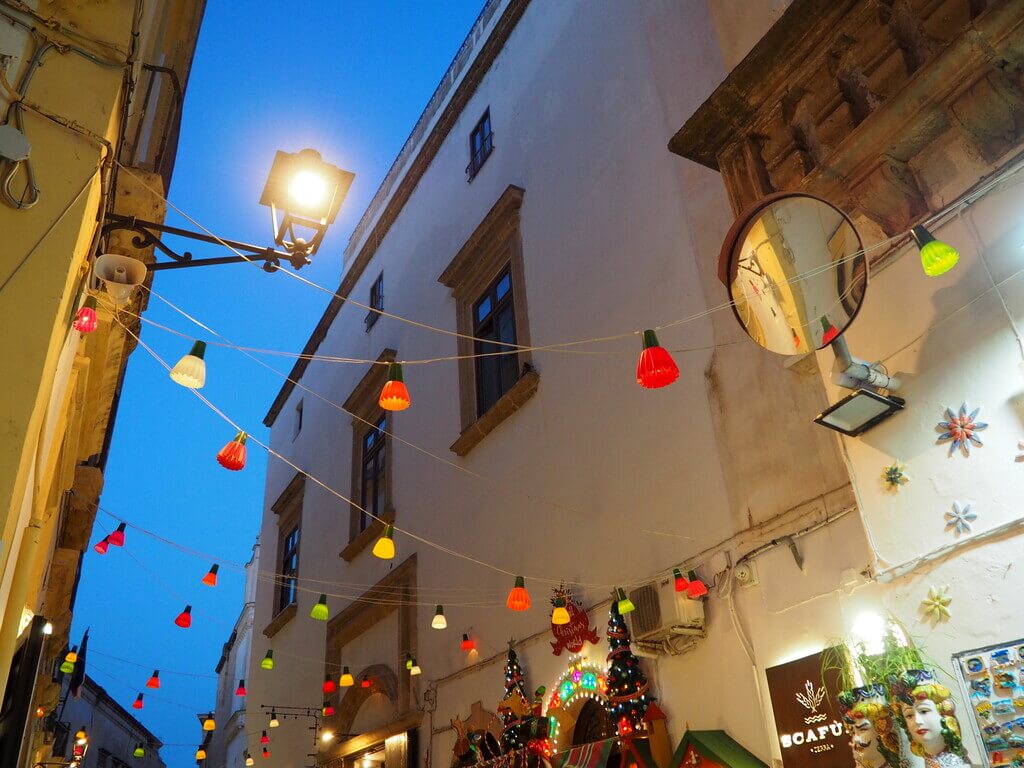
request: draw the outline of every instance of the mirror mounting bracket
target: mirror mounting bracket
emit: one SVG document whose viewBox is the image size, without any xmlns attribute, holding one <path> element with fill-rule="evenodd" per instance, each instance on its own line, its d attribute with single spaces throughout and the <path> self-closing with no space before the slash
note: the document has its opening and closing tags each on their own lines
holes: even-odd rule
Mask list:
<svg viewBox="0 0 1024 768">
<path fill-rule="evenodd" d="M 902 385 L 899 379 L 886 373 L 879 363 L 871 363 L 852 356 L 844 338 L 840 335 L 830 345 L 836 357 L 831 378 L 832 382 L 838 386 L 850 389 L 871 388 L 875 389 L 896 390 Z"/>
</svg>

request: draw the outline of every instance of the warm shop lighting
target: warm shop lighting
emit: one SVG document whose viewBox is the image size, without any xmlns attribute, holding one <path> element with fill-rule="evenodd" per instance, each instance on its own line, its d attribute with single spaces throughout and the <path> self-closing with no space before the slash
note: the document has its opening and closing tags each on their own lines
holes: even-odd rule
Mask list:
<svg viewBox="0 0 1024 768">
<path fill-rule="evenodd" d="M 274 667 L 273 650 L 267 650 L 265 657 L 261 661 L 260 665 L 262 669 L 267 670 L 273 670 Z"/>
<path fill-rule="evenodd" d="M 563 597 L 555 598 L 551 619 L 552 624 L 558 626 L 568 624 L 571 619 L 567 607 L 567 600 Z"/>
<path fill-rule="evenodd" d="M 884 652 L 885 622 L 880 615 L 870 612 L 863 612 L 855 620 L 851 628 L 851 633 L 858 642 L 863 645 L 864 652 L 869 656 L 875 656 Z"/>
<path fill-rule="evenodd" d="M 443 606 L 438 603 L 435 610 L 435 616 L 433 617 L 431 625 L 433 629 L 442 630 L 448 628 Z"/>
<path fill-rule="evenodd" d="M 329 617 L 329 610 L 327 604 L 327 598 L 326 594 L 321 594 L 317 602 L 311 610 L 310 617 L 315 620 L 322 621 L 327 621 Z"/>
<path fill-rule="evenodd" d="M 201 583 L 208 586 L 215 587 L 217 584 L 217 576 L 219 569 L 219 564 L 213 564 L 207 574 L 202 578 Z"/>
<path fill-rule="evenodd" d="M 410 407 L 411 399 L 404 381 L 403 371 L 401 363 L 390 363 L 388 369 L 388 378 L 382 389 L 378 403 L 383 410 L 392 411 L 401 411 Z"/>
<path fill-rule="evenodd" d="M 388 524 L 385 528 L 381 536 L 375 544 L 372 551 L 373 555 L 380 559 L 389 560 L 395 558 L 395 547 L 393 539 L 394 533 L 394 528 L 393 524 Z"/>
<path fill-rule="evenodd" d="M 645 388 L 661 388 L 669 385 L 678 379 L 679 369 L 667 350 L 660 346 L 655 331 L 646 329 L 642 334 L 643 348 L 638 361 L 636 377 L 638 384 Z"/>
<path fill-rule="evenodd" d="M 146 687 L 152 689 L 159 689 L 160 687 L 159 670 L 155 669 L 146 684 Z"/>
<path fill-rule="evenodd" d="M 196 340 L 193 344 L 189 353 L 183 356 L 170 371 L 169 376 L 175 382 L 184 387 L 192 389 L 199 389 L 204 386 L 206 378 L 206 368 L 204 359 L 206 348 L 206 342 Z"/>
<path fill-rule="evenodd" d="M 50 621 L 46 621 L 41 632 L 45 635 L 52 635 L 54 630 L 53 625 Z"/>
<path fill-rule="evenodd" d="M 84 333 L 90 333 L 96 330 L 98 326 L 98 320 L 96 312 L 97 301 L 93 296 L 88 296 L 83 304 L 78 310 L 73 325 L 74 330 Z"/>
<path fill-rule="evenodd" d="M 219 464 L 226 469 L 233 471 L 239 471 L 244 468 L 246 460 L 246 443 L 248 436 L 245 431 L 239 431 L 234 438 L 221 449 L 216 458 Z"/>
<path fill-rule="evenodd" d="M 243 697 L 247 696 L 247 691 L 244 679 L 240 679 L 238 686 L 235 692 L 235 696 Z"/>
<path fill-rule="evenodd" d="M 467 652 L 471 651 L 476 650 L 476 645 L 474 640 L 466 633 L 464 633 L 462 638 L 461 645 L 461 650 Z"/>
<path fill-rule="evenodd" d="M 143 694 L 139 693 L 135 701 L 133 702 L 132 707 L 134 709 L 139 710 L 143 709 L 144 705 L 143 698 Z"/>
<path fill-rule="evenodd" d="M 116 530 L 107 537 L 110 545 L 121 547 L 124 546 L 125 540 L 126 523 L 121 522 L 117 527 Z"/>
<path fill-rule="evenodd" d="M 174 623 L 179 627 L 184 628 L 189 628 L 192 622 L 191 613 L 191 605 L 186 605 L 185 609 L 177 616 Z"/>
<path fill-rule="evenodd" d="M 342 687 L 352 687 L 355 683 L 353 675 L 351 674 L 348 666 L 344 666 L 340 677 L 339 684 Z"/>
<path fill-rule="evenodd" d="M 530 598 L 525 586 L 524 577 L 516 575 L 514 585 L 507 598 L 506 605 L 510 610 L 519 612 L 529 610 L 531 603 Z"/>
<path fill-rule="evenodd" d="M 622 588 L 617 588 L 616 592 L 617 608 L 620 615 L 624 615 L 635 610 L 635 606 Z"/>
<path fill-rule="evenodd" d="M 958 263 L 960 255 L 953 247 L 944 242 L 937 240 L 925 226 L 918 225 L 912 228 L 911 235 L 919 249 L 923 272 L 930 277 L 939 276 L 949 271 Z"/>
</svg>

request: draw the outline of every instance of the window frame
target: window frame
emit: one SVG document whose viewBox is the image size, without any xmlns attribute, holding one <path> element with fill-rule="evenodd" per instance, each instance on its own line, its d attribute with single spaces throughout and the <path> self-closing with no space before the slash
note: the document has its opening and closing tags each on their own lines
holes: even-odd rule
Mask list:
<svg viewBox="0 0 1024 768">
<path fill-rule="evenodd" d="M 389 441 L 387 413 L 381 410 L 377 419 L 369 420 L 374 422 L 372 426 L 364 424 L 360 437 L 359 478 L 359 503 L 363 510 L 358 510 L 359 516 L 356 535 L 360 534 L 370 526 L 371 519 L 382 517 L 388 505 L 389 497 L 388 478 L 389 450 Z M 374 465 L 374 494 L 368 499 L 367 466 L 371 461 Z M 373 435 L 373 445 L 367 445 Z"/>
<path fill-rule="evenodd" d="M 297 583 L 302 565 L 301 551 L 302 517 L 306 476 L 301 472 L 297 472 L 271 507 L 272 512 L 276 515 L 278 527 L 273 561 L 275 572 L 284 562 L 284 550 L 286 539 L 295 527 L 299 528 L 295 556 L 295 586 L 293 600 L 287 606 L 282 603 L 285 587 L 283 583 L 276 584 L 271 594 L 270 621 L 263 631 L 264 635 L 271 637 L 297 613 L 298 593 Z"/>
<path fill-rule="evenodd" d="M 279 614 L 286 610 L 297 602 L 298 593 L 297 584 L 299 570 L 301 546 L 301 525 L 300 516 L 296 515 L 289 520 L 287 525 L 281 525 L 279 536 L 278 558 L 276 564 L 279 569 L 277 573 L 278 584 L 275 613 Z M 289 546 L 289 541 L 294 535 L 294 544 Z M 289 567 L 288 560 L 293 560 L 294 564 Z M 291 592 L 286 603 L 284 598 Z"/>
<path fill-rule="evenodd" d="M 493 126 L 488 105 L 469 134 L 469 147 L 470 161 L 466 168 L 467 182 L 472 182 L 493 152 L 494 148 L 494 137 Z M 479 149 L 477 146 L 479 136 Z"/>
<path fill-rule="evenodd" d="M 380 311 L 368 311 L 364 320 L 366 333 L 370 331 L 380 317 L 380 312 L 384 310 L 383 275 L 382 270 L 370 286 L 368 306 Z"/>
<path fill-rule="evenodd" d="M 481 341 L 491 331 L 497 334 L 501 321 L 501 314 L 508 309 L 512 315 L 511 339 L 498 339 L 499 342 L 517 344 L 515 301 L 515 288 L 512 281 L 512 266 L 510 261 L 504 265 L 471 306 L 473 345 L 474 355 L 507 349 L 502 346 Z M 474 358 L 475 400 L 477 418 L 483 415 L 514 386 L 520 375 L 518 354 L 508 354 Z M 486 391 L 487 379 L 490 375 L 489 367 L 494 367 L 497 380 L 497 392 L 492 395 Z M 490 301 L 490 307 L 482 320 L 479 311 L 484 301 Z M 508 285 L 504 293 L 498 294 L 499 287 L 507 280 Z M 512 363 L 511 375 L 507 369 L 509 359 Z"/>
<path fill-rule="evenodd" d="M 294 426 L 292 440 L 295 441 L 301 432 L 303 424 L 304 408 L 304 398 L 300 398 L 296 404 L 294 416 Z"/>
</svg>

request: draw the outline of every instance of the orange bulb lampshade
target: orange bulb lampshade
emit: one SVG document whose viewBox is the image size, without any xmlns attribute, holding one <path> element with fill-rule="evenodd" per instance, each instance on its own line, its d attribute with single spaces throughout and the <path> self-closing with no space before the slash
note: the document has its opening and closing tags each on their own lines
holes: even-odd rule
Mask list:
<svg viewBox="0 0 1024 768">
<path fill-rule="evenodd" d="M 388 379 L 382 389 L 378 403 L 381 408 L 388 411 L 399 411 L 407 409 L 411 404 L 411 399 L 407 388 L 404 382 L 403 371 L 400 363 L 390 363 L 388 370 Z"/>
<path fill-rule="evenodd" d="M 461 643 L 461 650 L 468 652 L 476 649 L 476 645 L 474 640 L 468 636 L 468 634 L 464 633 Z"/>
<path fill-rule="evenodd" d="M 192 622 L 191 615 L 191 606 L 187 604 L 185 608 L 177 617 L 174 623 L 181 628 L 189 628 Z"/>
<path fill-rule="evenodd" d="M 195 754 L 195 758 L 197 762 L 201 761 L 206 759 L 207 755 L 204 747 L 200 746 L 197 750 Z"/>
<path fill-rule="evenodd" d="M 96 299 L 89 295 L 78 311 L 73 326 L 74 330 L 84 333 L 90 333 L 96 330 L 98 326 L 98 320 L 96 312 Z"/>
<path fill-rule="evenodd" d="M 141 710 L 144 706 L 143 698 L 143 694 L 139 693 L 136 699 L 132 705 L 133 709 Z"/>
<path fill-rule="evenodd" d="M 661 388 L 673 383 L 679 377 L 679 370 L 668 351 L 660 346 L 655 331 L 646 329 L 643 333 L 643 349 L 639 358 L 637 368 L 637 383 L 646 388 Z"/>
<path fill-rule="evenodd" d="M 145 687 L 152 689 L 159 689 L 160 687 L 159 671 L 154 669 L 153 673 L 147 682 Z"/>
<path fill-rule="evenodd" d="M 101 555 L 103 555 L 107 553 L 109 546 L 109 537 L 104 537 L 93 547 L 94 551 Z"/>
<path fill-rule="evenodd" d="M 217 576 L 219 568 L 219 565 L 213 564 L 207 574 L 201 580 L 202 584 L 213 587 L 217 585 Z"/>
<path fill-rule="evenodd" d="M 233 440 L 226 444 L 217 455 L 217 460 L 220 465 L 229 470 L 234 471 L 238 471 L 244 468 L 246 460 L 246 447 L 247 433 L 244 431 L 239 431 Z"/>
<path fill-rule="evenodd" d="M 115 531 L 108 535 L 109 544 L 120 547 L 124 545 L 125 541 L 125 537 L 126 523 L 120 523 Z"/>
<path fill-rule="evenodd" d="M 525 611 L 529 609 L 531 604 L 530 598 L 525 586 L 524 577 L 520 576 L 516 576 L 514 586 L 509 593 L 506 604 L 509 609 L 515 611 Z"/>
<path fill-rule="evenodd" d="M 262 752 L 262 757 L 264 758 L 268 758 L 270 757 L 270 753 L 269 749 L 265 747 Z"/>
</svg>

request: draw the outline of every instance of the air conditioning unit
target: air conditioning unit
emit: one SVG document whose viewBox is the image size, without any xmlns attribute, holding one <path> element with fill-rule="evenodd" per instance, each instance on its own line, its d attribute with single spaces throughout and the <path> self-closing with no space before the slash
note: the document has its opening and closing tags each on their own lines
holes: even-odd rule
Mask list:
<svg viewBox="0 0 1024 768">
<path fill-rule="evenodd" d="M 685 593 L 676 592 L 673 579 L 668 578 L 648 583 L 629 592 L 629 597 L 636 609 L 626 615 L 632 637 L 637 640 L 658 641 L 674 635 L 695 636 L 704 637 L 705 630 L 704 599 L 688 599 Z"/>
</svg>

